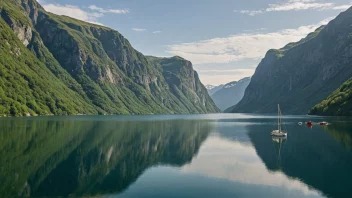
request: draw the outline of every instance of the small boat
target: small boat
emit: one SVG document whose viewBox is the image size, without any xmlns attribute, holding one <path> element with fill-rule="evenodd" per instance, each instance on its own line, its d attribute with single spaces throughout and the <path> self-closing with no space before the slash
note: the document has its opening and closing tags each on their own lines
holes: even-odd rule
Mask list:
<svg viewBox="0 0 352 198">
<path fill-rule="evenodd" d="M 302 122 L 298 122 L 298 125 L 302 125 L 303 123 Z"/>
<path fill-rule="evenodd" d="M 317 123 L 322 126 L 328 126 L 329 124 L 330 123 L 324 121 L 322 122 Z"/>
<path fill-rule="evenodd" d="M 278 128 L 277 130 L 273 130 L 271 133 L 272 136 L 279 137 L 285 137 L 287 136 L 287 132 L 283 131 L 281 125 L 281 113 L 280 106 L 278 103 Z"/>
<path fill-rule="evenodd" d="M 313 128 L 313 123 L 314 122 L 310 121 L 305 123 L 308 128 Z"/>
<path fill-rule="evenodd" d="M 304 123 L 309 126 L 312 126 L 313 124 L 313 122 L 311 121 Z"/>
</svg>

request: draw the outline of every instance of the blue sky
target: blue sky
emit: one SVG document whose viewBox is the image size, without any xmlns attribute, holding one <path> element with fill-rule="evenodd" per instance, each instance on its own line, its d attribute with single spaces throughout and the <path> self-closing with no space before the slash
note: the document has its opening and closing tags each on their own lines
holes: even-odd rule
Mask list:
<svg viewBox="0 0 352 198">
<path fill-rule="evenodd" d="M 299 40 L 321 25 L 325 24 L 352 5 L 352 1 L 348 0 L 211 0 L 101 0 L 80 0 L 76 1 L 68 0 L 38 0 L 46 10 L 57 14 L 70 16 L 82 20 L 103 25 L 115 29 L 125 36 L 135 48 L 146 55 L 161 56 L 170 56 L 179 55 L 191 61 L 198 72 L 203 83 L 217 85 L 240 79 L 253 74 L 256 67 L 268 49 L 282 47 L 287 43 Z"/>
</svg>

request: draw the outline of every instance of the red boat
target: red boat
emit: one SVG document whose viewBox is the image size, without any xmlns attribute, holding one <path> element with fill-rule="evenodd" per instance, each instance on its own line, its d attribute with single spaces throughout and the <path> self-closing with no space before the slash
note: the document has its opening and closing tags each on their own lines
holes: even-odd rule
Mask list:
<svg viewBox="0 0 352 198">
<path fill-rule="evenodd" d="M 313 122 L 311 121 L 307 122 L 306 121 L 306 125 L 311 126 L 313 125 Z"/>
</svg>

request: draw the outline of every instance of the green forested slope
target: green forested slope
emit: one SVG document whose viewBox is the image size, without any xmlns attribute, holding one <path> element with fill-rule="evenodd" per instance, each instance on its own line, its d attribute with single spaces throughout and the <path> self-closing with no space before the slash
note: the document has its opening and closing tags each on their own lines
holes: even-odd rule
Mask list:
<svg viewBox="0 0 352 198">
<path fill-rule="evenodd" d="M 66 114 L 89 113 L 97 113 L 93 106 L 85 101 L 81 96 L 70 89 L 54 75 L 50 71 L 43 63 L 39 60 L 21 43 L 13 32 L 1 18 L 0 20 L 0 94 L 0 115 L 11 115 L 20 116 L 28 114 L 34 115 L 41 114 Z M 51 86 L 47 86 L 49 82 Z"/>
<path fill-rule="evenodd" d="M 334 116 L 352 116 L 352 78 L 347 81 L 340 87 L 324 100 L 320 103 L 315 106 L 310 110 L 309 114 L 313 115 Z"/>
</svg>

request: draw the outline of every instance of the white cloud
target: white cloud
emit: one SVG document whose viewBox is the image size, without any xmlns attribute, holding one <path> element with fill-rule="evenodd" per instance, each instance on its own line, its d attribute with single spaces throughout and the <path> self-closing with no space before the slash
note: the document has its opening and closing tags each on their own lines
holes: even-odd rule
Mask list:
<svg viewBox="0 0 352 198">
<path fill-rule="evenodd" d="M 68 5 L 52 4 L 43 4 L 44 9 L 49 12 L 60 15 L 70 16 L 70 17 L 85 21 L 93 23 L 97 23 L 97 19 L 103 16 L 103 14 L 102 13 L 92 12 L 87 12 L 76 6 L 72 5 Z"/>
<path fill-rule="evenodd" d="M 214 85 L 225 84 L 232 81 L 237 81 L 245 77 L 249 77 L 253 75 L 255 71 L 255 68 L 245 69 L 240 69 L 220 70 L 222 69 L 214 70 L 203 70 L 200 68 L 195 70 L 199 71 L 198 72 L 202 82 L 206 84 L 210 84 Z"/>
<path fill-rule="evenodd" d="M 265 10 L 266 12 L 277 11 L 301 10 L 314 9 L 323 9 L 332 7 L 335 4 L 333 3 L 318 3 L 314 1 L 316 0 L 289 0 L 288 2 L 279 4 L 271 4 L 268 6 L 270 7 Z"/>
<path fill-rule="evenodd" d="M 133 31 L 142 32 L 146 31 L 146 29 L 138 28 L 132 28 Z"/>
<path fill-rule="evenodd" d="M 264 12 L 261 10 L 241 10 L 240 13 L 243 14 L 247 14 L 251 16 L 255 16 L 256 15 L 261 14 Z"/>
<path fill-rule="evenodd" d="M 182 173 L 196 174 L 208 177 L 222 179 L 239 183 L 253 185 L 259 185 L 269 187 L 278 187 L 286 189 L 286 191 L 289 195 L 292 191 L 298 191 L 305 195 L 310 195 L 310 197 L 320 197 L 321 193 L 316 189 L 309 187 L 297 178 L 290 178 L 280 171 L 270 172 L 258 156 L 254 147 L 245 143 L 237 141 L 231 141 L 215 135 L 208 138 L 203 144 L 197 156 L 192 159 L 192 163 L 183 166 L 181 169 Z M 212 164 L 207 162 L 212 161 Z"/>
<path fill-rule="evenodd" d="M 129 10 L 127 9 L 105 9 L 98 7 L 95 5 L 90 5 L 88 8 L 92 10 L 97 11 L 101 13 L 106 13 L 121 14 L 125 14 L 129 13 Z"/>
<path fill-rule="evenodd" d="M 328 23 L 333 18 L 330 18 L 313 25 L 302 26 L 295 29 L 285 29 L 280 31 L 268 33 L 254 33 L 238 34 L 227 37 L 209 39 L 196 42 L 176 44 L 167 46 L 167 51 L 174 55 L 178 55 L 192 61 L 195 65 L 199 64 L 216 63 L 225 63 L 247 59 L 261 59 L 269 49 L 276 48 L 280 48 L 291 42 L 298 41 L 320 26 Z"/>
<path fill-rule="evenodd" d="M 207 73 L 212 74 L 216 73 L 217 74 L 228 74 L 234 72 L 239 72 L 240 70 L 240 73 L 246 73 L 251 72 L 255 69 L 232 69 L 216 70 L 210 69 L 208 70 L 202 70 L 202 73 Z"/>
<path fill-rule="evenodd" d="M 349 9 L 352 5 L 339 5 L 341 6 L 336 6 L 331 9 L 335 10 L 345 10 Z"/>
<path fill-rule="evenodd" d="M 151 33 L 156 34 L 160 34 L 162 32 L 160 31 L 154 31 Z"/>
<path fill-rule="evenodd" d="M 265 13 L 267 12 L 288 11 L 310 10 L 340 10 L 347 9 L 352 5 L 335 5 L 335 3 L 329 2 L 318 2 L 315 0 L 289 0 L 283 3 L 269 4 L 267 8 L 259 10 L 243 10 L 239 11 L 239 13 L 246 14 L 252 16 Z"/>
<path fill-rule="evenodd" d="M 106 9 L 100 8 L 94 5 L 89 6 L 89 11 L 86 11 L 80 7 L 74 5 L 64 4 L 66 5 L 56 4 L 47 4 L 45 1 L 41 0 L 37 0 L 44 8 L 46 11 L 59 15 L 63 15 L 78 19 L 84 21 L 91 23 L 102 25 L 104 25 L 98 22 L 98 19 L 104 16 L 105 13 L 124 14 L 130 13 L 128 9 L 119 10 L 117 9 Z"/>
</svg>

